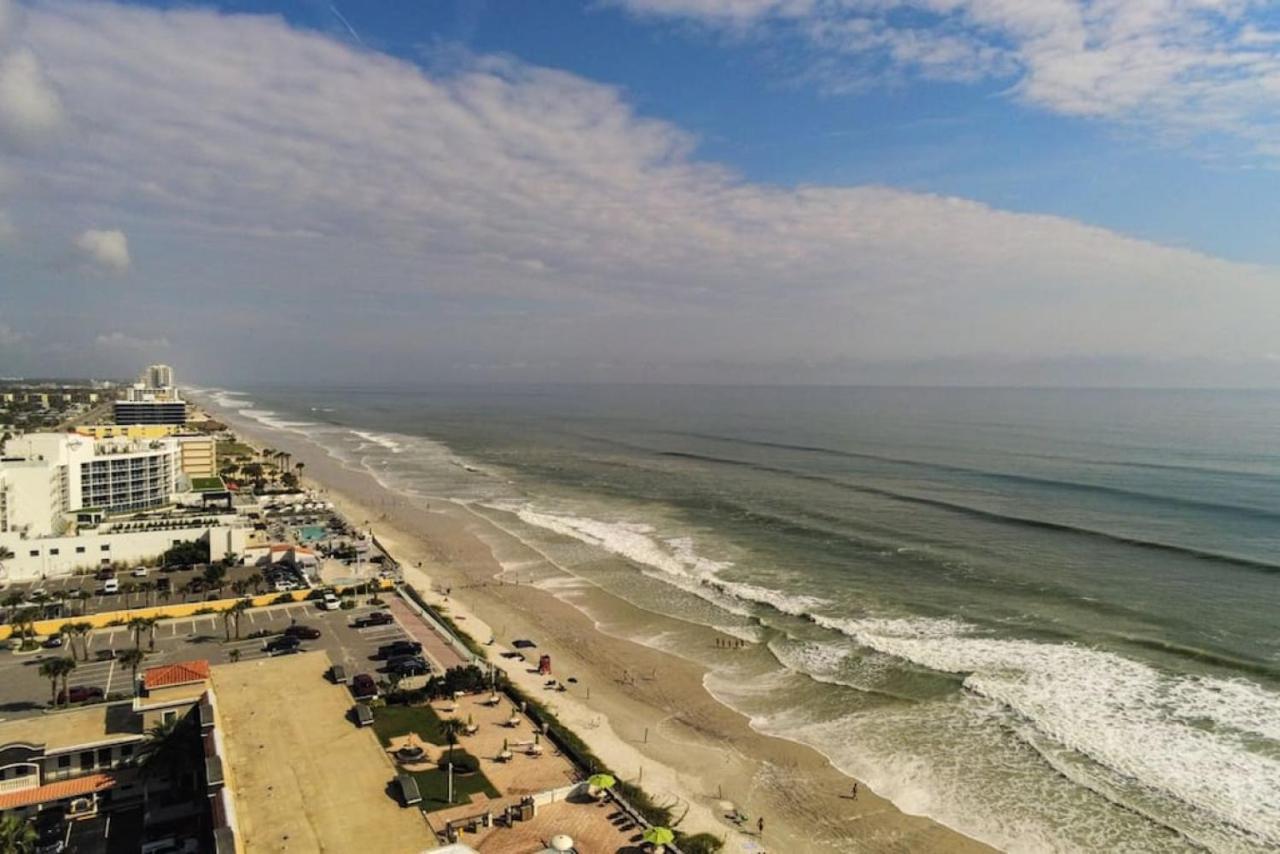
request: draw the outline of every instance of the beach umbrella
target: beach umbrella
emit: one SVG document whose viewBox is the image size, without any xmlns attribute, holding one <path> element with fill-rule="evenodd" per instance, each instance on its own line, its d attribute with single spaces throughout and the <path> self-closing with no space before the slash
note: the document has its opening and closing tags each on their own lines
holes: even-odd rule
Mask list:
<svg viewBox="0 0 1280 854">
<path fill-rule="evenodd" d="M 564 852 L 572 851 L 574 844 L 572 838 L 565 834 L 558 834 L 550 839 L 550 848 L 555 851 Z"/>
<path fill-rule="evenodd" d="M 588 781 L 589 785 L 595 788 L 602 789 L 610 789 L 616 784 L 616 780 L 612 775 L 605 773 L 599 773 L 590 777 Z"/>
<path fill-rule="evenodd" d="M 673 831 L 668 828 L 667 827 L 651 827 L 645 830 L 642 838 L 647 842 L 655 846 L 656 851 L 661 851 L 663 847 L 674 842 L 675 837 Z"/>
</svg>

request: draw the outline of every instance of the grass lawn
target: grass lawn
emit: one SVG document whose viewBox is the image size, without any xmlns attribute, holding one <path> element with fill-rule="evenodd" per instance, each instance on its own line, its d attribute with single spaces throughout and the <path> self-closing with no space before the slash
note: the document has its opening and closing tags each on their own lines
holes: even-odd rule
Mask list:
<svg viewBox="0 0 1280 854">
<path fill-rule="evenodd" d="M 470 801 L 473 794 L 483 793 L 492 798 L 500 798 L 500 793 L 488 780 L 483 773 L 478 771 L 468 775 L 454 774 L 453 781 L 454 798 L 452 804 L 447 801 L 448 790 L 447 771 L 436 769 L 429 771 L 413 773 L 423 799 L 421 807 L 427 812 L 443 809 Z M 456 749 L 457 756 L 465 752 L 460 749 Z"/>
<path fill-rule="evenodd" d="M 396 705 L 375 708 L 373 728 L 383 745 L 388 746 L 392 738 L 414 732 L 426 742 L 442 746 L 448 743 L 440 731 L 441 718 L 428 706 L 416 707 Z M 447 802 L 447 771 L 434 770 L 413 773 L 423 799 L 422 808 L 428 812 L 467 802 L 472 794 L 483 793 L 494 799 L 501 795 L 482 772 L 466 775 L 454 774 L 454 804 Z M 466 752 L 459 747 L 454 750 L 460 756 Z"/>
<path fill-rule="evenodd" d="M 413 732 L 426 742 L 444 746 L 447 742 L 440 730 L 441 720 L 429 706 L 413 707 L 401 705 L 390 705 L 374 709 L 374 729 L 384 746 L 390 745 L 391 738 Z"/>
<path fill-rule="evenodd" d="M 192 480 L 192 489 L 197 492 L 214 491 L 221 491 L 226 489 L 225 484 L 220 477 L 194 477 Z"/>
</svg>

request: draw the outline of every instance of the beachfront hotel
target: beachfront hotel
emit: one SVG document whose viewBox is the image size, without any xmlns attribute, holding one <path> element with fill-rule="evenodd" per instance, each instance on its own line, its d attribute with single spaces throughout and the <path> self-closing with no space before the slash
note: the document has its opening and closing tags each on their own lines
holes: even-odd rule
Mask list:
<svg viewBox="0 0 1280 854">
<path fill-rule="evenodd" d="M 159 555 L 179 541 L 208 540 L 213 559 L 242 547 L 244 535 L 234 523 L 234 514 L 213 515 L 200 513 L 177 524 L 132 525 L 122 530 L 110 518 L 165 508 L 173 503 L 190 478 L 211 476 L 217 470 L 212 437 L 175 436 L 146 440 L 98 439 L 73 433 L 32 433 L 9 439 L 0 458 L 0 546 L 12 554 L 2 562 L 7 580 L 54 575 Z"/>
</svg>

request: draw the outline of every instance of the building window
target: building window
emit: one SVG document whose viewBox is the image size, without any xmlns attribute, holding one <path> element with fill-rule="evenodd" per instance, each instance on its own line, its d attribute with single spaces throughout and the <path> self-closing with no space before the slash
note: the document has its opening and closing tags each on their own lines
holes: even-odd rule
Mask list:
<svg viewBox="0 0 1280 854">
<path fill-rule="evenodd" d="M 59 549 L 57 548 L 51 548 L 49 552 L 50 556 L 57 556 L 59 553 Z"/>
<path fill-rule="evenodd" d="M 104 552 L 109 551 L 110 547 L 110 545 L 108 544 L 104 544 L 100 546 L 100 551 Z"/>
<path fill-rule="evenodd" d="M 80 757 L 80 770 L 83 772 L 91 771 L 93 769 L 94 757 L 94 752 L 90 750 L 81 752 Z"/>
<path fill-rule="evenodd" d="M 99 767 L 109 767 L 111 763 L 111 750 L 110 746 L 105 748 L 100 748 L 98 751 L 97 759 Z"/>
<path fill-rule="evenodd" d="M 61 770 L 69 769 L 71 765 L 71 754 L 65 754 L 58 757 L 57 764 L 58 769 Z"/>
<path fill-rule="evenodd" d="M 31 557 L 38 557 L 41 555 L 40 554 L 39 550 L 30 550 L 29 555 Z"/>
<path fill-rule="evenodd" d="M 120 757 L 122 761 L 131 758 L 133 754 L 133 744 L 127 744 L 120 747 Z"/>
<path fill-rule="evenodd" d="M 77 546 L 76 549 L 76 553 L 78 554 L 82 554 L 86 551 L 84 546 Z"/>
<path fill-rule="evenodd" d="M 176 710 L 165 710 L 162 715 L 162 719 L 164 723 L 169 723 L 176 720 L 178 714 Z"/>
</svg>

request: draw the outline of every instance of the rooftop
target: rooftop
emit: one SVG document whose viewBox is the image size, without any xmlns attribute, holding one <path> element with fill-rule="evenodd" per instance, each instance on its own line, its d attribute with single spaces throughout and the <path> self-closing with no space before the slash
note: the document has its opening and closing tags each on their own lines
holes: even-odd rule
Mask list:
<svg viewBox="0 0 1280 854">
<path fill-rule="evenodd" d="M 129 704 L 116 704 L 91 705 L 42 715 L 0 722 L 0 746 L 15 743 L 22 743 L 45 746 L 46 752 L 56 752 L 110 742 L 141 739 L 143 735 L 141 718 L 134 714 Z"/>
<path fill-rule="evenodd" d="M 163 688 L 189 684 L 206 681 L 210 678 L 210 668 L 208 660 L 194 660 L 149 668 L 144 671 L 144 686 L 148 691 Z"/>
<path fill-rule="evenodd" d="M 212 679 L 219 727 L 225 739 L 224 770 L 237 817 L 238 831 L 246 850 L 265 851 L 299 850 L 417 852 L 434 847 L 436 842 L 419 810 L 400 807 L 393 785 L 396 771 L 371 730 L 358 728 L 347 718 L 354 701 L 345 687 L 332 684 L 324 676 L 331 663 L 325 653 L 313 652 L 212 667 Z"/>
<path fill-rule="evenodd" d="M 13 809 L 101 792 L 116 785 L 116 778 L 111 774 L 97 773 L 3 794 L 0 794 L 0 811 Z"/>
</svg>

